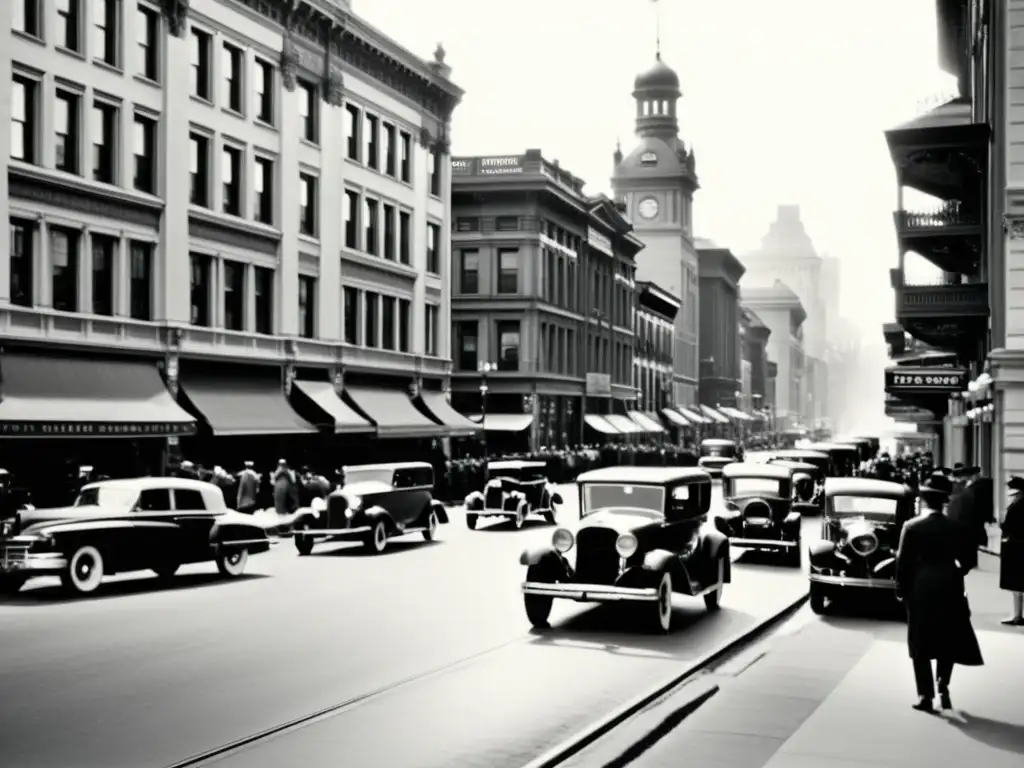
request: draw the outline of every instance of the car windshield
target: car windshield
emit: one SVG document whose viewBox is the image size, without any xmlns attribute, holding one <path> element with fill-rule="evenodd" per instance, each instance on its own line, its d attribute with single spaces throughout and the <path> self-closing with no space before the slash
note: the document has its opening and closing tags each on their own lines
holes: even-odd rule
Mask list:
<svg viewBox="0 0 1024 768">
<path fill-rule="evenodd" d="M 736 452 L 735 446 L 731 444 L 716 445 L 718 444 L 706 445 L 701 446 L 701 454 L 708 457 L 734 457 Z"/>
<path fill-rule="evenodd" d="M 89 506 L 103 506 L 123 508 L 130 508 L 139 496 L 138 490 L 134 488 L 122 487 L 107 487 L 99 486 L 84 489 L 80 492 L 74 503 L 74 507 Z"/>
<path fill-rule="evenodd" d="M 356 483 L 373 482 L 382 483 L 389 486 L 393 486 L 393 479 L 394 471 L 390 468 L 369 468 L 363 469 L 356 467 L 347 467 L 344 472 L 344 480 L 346 485 Z"/>
<path fill-rule="evenodd" d="M 732 495 L 737 496 L 744 496 L 764 494 L 773 495 L 779 495 L 779 480 L 771 478 L 745 477 L 735 477 L 730 480 L 732 488 Z"/>
<path fill-rule="evenodd" d="M 665 506 L 665 490 L 662 486 L 615 484 L 586 484 L 584 488 L 582 517 L 604 509 L 632 509 L 663 514 Z"/>
<path fill-rule="evenodd" d="M 833 496 L 831 500 L 833 510 L 840 515 L 875 516 L 882 518 L 894 516 L 897 512 L 899 500 L 895 498 L 864 496 Z"/>
</svg>

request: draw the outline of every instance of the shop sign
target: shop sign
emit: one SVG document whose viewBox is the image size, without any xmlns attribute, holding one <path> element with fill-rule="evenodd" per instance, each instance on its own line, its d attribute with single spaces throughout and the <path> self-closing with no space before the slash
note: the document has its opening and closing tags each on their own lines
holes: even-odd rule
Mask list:
<svg viewBox="0 0 1024 768">
<path fill-rule="evenodd" d="M 0 423 L 0 436 L 13 437 L 160 437 L 180 435 L 190 435 L 196 432 L 195 422 L 179 423 L 120 423 L 98 422 L 27 422 L 7 421 Z"/>
<path fill-rule="evenodd" d="M 453 176 L 468 175 L 473 175 L 475 168 L 475 158 L 452 158 L 451 163 L 451 172 Z"/>
<path fill-rule="evenodd" d="M 524 170 L 523 165 L 523 158 L 520 156 L 508 156 L 504 157 L 488 157 L 479 159 L 479 174 L 484 175 L 522 174 Z"/>
<path fill-rule="evenodd" d="M 596 397 L 611 398 L 611 381 L 610 374 L 602 373 L 594 373 L 588 372 L 586 375 L 586 395 L 589 397 Z"/>
<path fill-rule="evenodd" d="M 962 392 L 967 389 L 969 379 L 967 369 L 960 368 L 896 367 L 885 370 L 885 392 L 893 394 L 912 393 L 935 394 L 940 395 Z"/>
</svg>

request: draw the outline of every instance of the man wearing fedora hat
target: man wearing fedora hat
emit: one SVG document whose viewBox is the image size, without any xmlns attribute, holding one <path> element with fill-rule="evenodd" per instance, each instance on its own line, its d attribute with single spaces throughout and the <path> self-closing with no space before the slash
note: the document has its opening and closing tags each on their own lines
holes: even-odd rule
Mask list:
<svg viewBox="0 0 1024 768">
<path fill-rule="evenodd" d="M 962 526 L 965 535 L 972 544 L 970 548 L 965 547 L 963 565 L 969 569 L 977 567 L 977 548 L 988 544 L 987 523 L 992 522 L 994 509 L 994 487 L 991 479 L 981 477 L 981 468 L 957 463 L 953 469 L 953 480 L 955 489 L 950 499 L 946 513 L 949 518 Z"/>
<path fill-rule="evenodd" d="M 1015 494 L 1007 508 L 1001 526 L 1000 569 L 1000 588 L 1012 592 L 1012 615 L 1001 623 L 1010 626 L 1024 626 L 1024 493 L 1024 477 L 1012 476 L 1008 483 L 1008 488 Z"/>
<path fill-rule="evenodd" d="M 918 697 L 914 709 L 933 713 L 936 677 L 942 710 L 952 709 L 949 686 L 954 665 L 980 666 L 984 661 L 973 629 L 965 590 L 964 575 L 967 569 L 963 567 L 965 541 L 961 526 L 947 518 L 943 510 L 952 490 L 952 483 L 942 472 L 935 472 L 921 483 L 919 493 L 923 512 L 905 524 L 901 533 L 896 565 L 896 593 L 906 606 L 908 630 L 908 649 L 913 665 Z M 936 664 L 933 678 L 932 661 Z"/>
</svg>

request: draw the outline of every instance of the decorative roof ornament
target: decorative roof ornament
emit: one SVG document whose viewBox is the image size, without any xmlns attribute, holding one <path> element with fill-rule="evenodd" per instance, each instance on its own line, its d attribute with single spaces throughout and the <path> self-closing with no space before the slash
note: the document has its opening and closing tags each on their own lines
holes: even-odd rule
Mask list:
<svg viewBox="0 0 1024 768">
<path fill-rule="evenodd" d="M 442 43 L 438 41 L 436 48 L 434 52 L 434 62 L 440 65 L 445 65 L 446 51 Z"/>
</svg>

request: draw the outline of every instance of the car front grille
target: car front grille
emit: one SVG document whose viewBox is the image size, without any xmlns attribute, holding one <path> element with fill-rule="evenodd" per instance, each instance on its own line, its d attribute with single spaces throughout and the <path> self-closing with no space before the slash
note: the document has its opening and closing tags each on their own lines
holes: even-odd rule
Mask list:
<svg viewBox="0 0 1024 768">
<path fill-rule="evenodd" d="M 347 520 L 345 513 L 348 508 L 348 503 L 346 498 L 339 494 L 327 496 L 327 509 L 326 513 L 315 527 L 331 529 L 347 528 Z"/>
<path fill-rule="evenodd" d="M 23 564 L 27 562 L 28 546 L 6 546 L 0 549 L 0 570 L 14 565 Z"/>
<path fill-rule="evenodd" d="M 619 535 L 613 530 L 602 528 L 583 528 L 577 535 L 577 550 L 576 571 L 577 579 L 582 582 L 600 584 L 612 584 L 618 576 L 620 558 L 614 546 Z"/>
<path fill-rule="evenodd" d="M 501 487 L 492 487 L 485 490 L 484 503 L 485 509 L 502 509 L 503 493 Z"/>
</svg>

